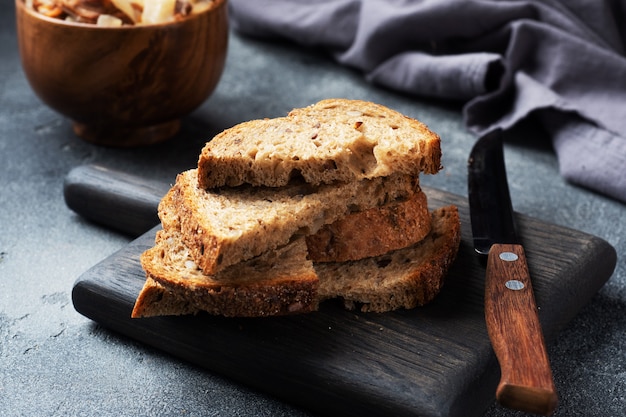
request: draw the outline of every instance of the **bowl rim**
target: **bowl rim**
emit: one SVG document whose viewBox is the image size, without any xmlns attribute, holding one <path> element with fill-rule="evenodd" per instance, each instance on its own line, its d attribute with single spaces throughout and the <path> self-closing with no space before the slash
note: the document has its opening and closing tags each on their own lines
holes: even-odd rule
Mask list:
<svg viewBox="0 0 626 417">
<path fill-rule="evenodd" d="M 182 19 L 166 22 L 149 24 L 133 25 L 125 25 L 117 27 L 104 26 L 100 26 L 90 23 L 74 22 L 47 16 L 40 13 L 28 7 L 25 0 L 15 0 L 16 8 L 16 13 L 18 8 L 33 18 L 61 26 L 65 26 L 69 28 L 86 28 L 94 30 L 110 31 L 113 30 L 119 31 L 130 30 L 144 30 L 152 28 L 167 27 L 177 26 L 202 17 L 205 15 L 210 14 L 225 6 L 228 0 L 212 0 L 214 5 L 198 13 L 195 13 Z"/>
</svg>

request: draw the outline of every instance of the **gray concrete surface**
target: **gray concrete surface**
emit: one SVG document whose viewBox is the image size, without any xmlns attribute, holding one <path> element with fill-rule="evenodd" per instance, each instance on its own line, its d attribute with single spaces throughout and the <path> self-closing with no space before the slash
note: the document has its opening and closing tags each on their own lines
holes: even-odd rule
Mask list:
<svg viewBox="0 0 626 417">
<path fill-rule="evenodd" d="M 13 0 L 0 0 L 0 416 L 305 416 L 309 413 L 108 331 L 75 312 L 70 297 L 73 281 L 82 273 L 129 242 L 128 237 L 86 222 L 66 207 L 62 195 L 63 179 L 72 167 L 87 163 L 97 163 L 160 181 L 172 181 L 177 172 L 195 165 L 201 145 L 212 135 L 245 119 L 283 115 L 289 110 L 330 96 L 374 100 L 422 120 L 442 136 L 445 168 L 439 176 L 422 179 L 425 184 L 463 195 L 466 191 L 466 158 L 475 138 L 463 126 L 459 103 L 433 102 L 377 88 L 364 81 L 360 75 L 310 51 L 232 36 L 226 70 L 216 93 L 183 122 L 183 130 L 175 140 L 146 149 L 122 150 L 93 146 L 73 136 L 70 122 L 44 105 L 31 91 L 20 66 L 15 36 Z M 559 176 L 557 162 L 546 137 L 529 123 L 507 143 L 506 152 L 514 206 L 521 213 L 600 236 L 617 248 L 619 264 L 612 278 L 548 348 L 561 401 L 555 416 L 619 416 L 626 414 L 626 272 L 625 205 L 568 184 Z M 522 416 L 494 404 L 486 412 L 486 417 Z"/>
</svg>

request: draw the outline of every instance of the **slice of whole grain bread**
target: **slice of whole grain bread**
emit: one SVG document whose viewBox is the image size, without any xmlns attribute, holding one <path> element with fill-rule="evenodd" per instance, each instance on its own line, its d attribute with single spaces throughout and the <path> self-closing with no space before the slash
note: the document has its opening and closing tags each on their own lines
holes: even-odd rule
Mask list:
<svg viewBox="0 0 626 417">
<path fill-rule="evenodd" d="M 383 254 L 389 251 L 405 247 L 422 239 L 430 231 L 431 223 L 430 215 L 427 204 L 427 198 L 423 191 L 419 190 L 407 199 L 401 199 L 362 211 L 352 212 L 341 218 L 333 223 L 322 226 L 316 233 L 305 236 L 310 259 L 315 262 L 334 262 L 359 259 Z M 175 186 L 164 197 L 160 207 L 159 215 L 164 229 L 180 228 L 178 209 L 185 202 L 180 200 Z"/>
<path fill-rule="evenodd" d="M 137 299 L 131 317 L 146 317 L 158 315 L 175 315 L 195 313 L 201 310 L 213 314 L 227 316 L 250 317 L 273 316 L 308 312 L 317 310 L 319 299 L 317 295 L 319 284 L 317 276 L 307 255 L 306 245 L 302 237 L 275 251 L 269 251 L 261 256 L 232 266 L 214 275 L 204 274 L 192 259 L 189 251 L 182 242 L 180 233 L 173 229 L 168 231 L 158 230 L 154 246 L 143 253 L 140 259 L 147 278 L 143 288 Z"/>
<path fill-rule="evenodd" d="M 227 267 L 260 255 L 269 250 L 274 250 L 286 244 L 296 235 L 307 235 L 316 233 L 323 225 L 330 224 L 352 212 L 361 211 L 399 200 L 406 200 L 420 190 L 417 178 L 401 174 L 348 183 L 342 183 L 313 187 L 307 184 L 290 184 L 284 187 L 259 187 L 247 186 L 204 190 L 198 186 L 196 170 L 189 170 L 178 175 L 169 197 L 163 199 L 159 207 L 159 213 L 164 229 L 168 229 L 168 218 L 175 212 L 180 223 L 181 237 L 195 262 L 206 274 L 211 275 Z"/>
<path fill-rule="evenodd" d="M 421 173 L 437 173 L 441 167 L 440 137 L 422 123 L 381 105 L 361 100 L 329 99 L 304 108 L 292 110 L 288 116 L 244 122 L 217 135 L 204 146 L 198 161 L 199 186 L 206 189 L 224 186 L 237 186 L 245 183 L 260 186 L 277 187 L 287 185 L 293 178 L 304 178 L 305 182 L 315 185 L 325 183 L 352 182 L 400 173 L 417 177 Z"/>
</svg>

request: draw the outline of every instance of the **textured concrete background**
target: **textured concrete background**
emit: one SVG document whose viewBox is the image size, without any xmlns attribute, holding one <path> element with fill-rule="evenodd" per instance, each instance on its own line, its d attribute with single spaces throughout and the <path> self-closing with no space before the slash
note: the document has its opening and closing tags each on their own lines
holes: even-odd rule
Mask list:
<svg viewBox="0 0 626 417">
<path fill-rule="evenodd" d="M 75 278 L 129 242 L 130 238 L 84 221 L 65 206 L 62 193 L 63 178 L 75 165 L 97 163 L 160 181 L 172 182 L 176 173 L 194 166 L 203 143 L 216 133 L 243 120 L 284 115 L 288 110 L 330 97 L 360 98 L 380 102 L 425 122 L 443 138 L 444 170 L 439 176 L 422 178 L 423 183 L 462 195 L 466 193 L 466 161 L 474 139 L 463 127 L 459 103 L 434 102 L 406 96 L 367 84 L 360 75 L 310 51 L 299 50 L 290 45 L 264 43 L 232 35 L 225 74 L 215 94 L 184 121 L 182 132 L 171 142 L 141 150 L 119 150 L 92 146 L 74 137 L 69 121 L 42 104 L 31 90 L 22 72 L 16 44 L 13 0 L 0 1 L 0 416 L 146 416 L 308 416 L 307 412 L 259 393 L 108 331 L 75 312 L 70 296 Z M 626 322 L 625 205 L 565 183 L 558 174 L 558 166 L 547 139 L 529 123 L 507 143 L 506 151 L 511 191 L 515 210 L 538 219 L 581 230 L 603 238 L 616 247 L 619 259 L 615 275 L 548 348 L 561 401 L 555 416 L 624 416 L 626 409 Z M 521 416 L 493 404 L 485 416 Z"/>
</svg>

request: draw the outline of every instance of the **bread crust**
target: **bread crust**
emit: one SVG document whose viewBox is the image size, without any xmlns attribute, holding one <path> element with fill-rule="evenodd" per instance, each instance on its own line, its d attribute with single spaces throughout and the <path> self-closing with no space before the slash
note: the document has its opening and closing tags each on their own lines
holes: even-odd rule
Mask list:
<svg viewBox="0 0 626 417">
<path fill-rule="evenodd" d="M 257 186 L 279 187 L 287 185 L 293 178 L 298 177 L 311 184 L 329 184 L 337 182 L 351 182 L 399 173 L 416 176 L 422 173 L 434 174 L 441 169 L 441 153 L 439 136 L 422 123 L 384 106 L 362 100 L 328 99 L 307 107 L 293 110 L 285 117 L 247 121 L 224 131 L 208 142 L 202 150 L 198 162 L 198 184 L 206 189 L 224 186 L 237 186 L 245 183 Z"/>
<path fill-rule="evenodd" d="M 433 210 L 431 232 L 421 241 L 409 247 L 390 252 L 384 255 L 350 262 L 324 263 L 316 263 L 314 266 L 320 280 L 319 295 L 321 299 L 341 298 L 346 309 L 359 309 L 364 312 L 386 312 L 402 308 L 410 309 L 430 303 L 440 291 L 449 268 L 456 257 L 460 242 L 460 222 L 457 208 L 453 205 Z"/>
<path fill-rule="evenodd" d="M 323 226 L 316 234 L 306 236 L 306 241 L 311 260 L 315 262 L 341 262 L 361 259 L 384 254 L 390 251 L 408 246 L 421 240 L 431 231 L 431 217 L 428 209 L 426 196 L 421 190 L 407 199 L 389 203 L 385 205 L 358 212 L 353 212 L 331 224 Z"/>
</svg>

